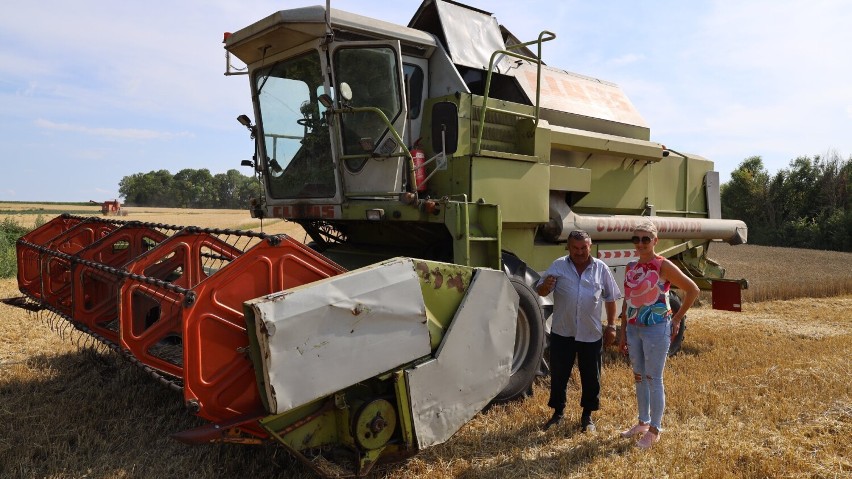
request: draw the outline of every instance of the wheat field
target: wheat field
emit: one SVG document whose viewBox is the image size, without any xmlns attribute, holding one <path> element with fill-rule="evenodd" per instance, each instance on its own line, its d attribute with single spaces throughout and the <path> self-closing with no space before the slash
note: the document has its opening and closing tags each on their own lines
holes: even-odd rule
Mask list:
<svg viewBox="0 0 852 479">
<path fill-rule="evenodd" d="M 735 246 L 731 246 L 725 243 L 712 243 L 707 255 L 722 264 L 726 269 L 726 278 L 745 278 L 749 280 L 749 288 L 743 291 L 743 301 L 750 302 L 807 297 L 822 297 L 852 293 L 852 253 L 752 245 L 748 244 Z"/>
<path fill-rule="evenodd" d="M 43 222 L 58 216 L 58 211 L 79 216 L 92 216 L 123 221 L 136 221 L 184 226 L 194 226 L 212 228 L 226 228 L 261 231 L 270 234 L 287 234 L 301 241 L 305 240 L 305 232 L 298 224 L 281 219 L 267 219 L 263 220 L 252 218 L 247 210 L 217 209 L 190 209 L 143 207 L 122 207 L 125 216 L 102 216 L 99 205 L 67 205 L 4 203 L 0 202 L 0 219 L 7 217 L 12 219 L 18 224 L 28 227 L 34 227 L 39 216 Z"/>
<path fill-rule="evenodd" d="M 569 386 L 569 405 L 564 423 L 544 433 L 539 428 L 552 412 L 547 406 L 547 378 L 539 379 L 530 398 L 492 407 L 476 416 L 448 442 L 426 450 L 405 462 L 379 467 L 373 478 L 501 478 L 644 477 L 703 478 L 808 477 L 832 478 L 852 476 L 852 374 L 852 293 L 832 296 L 760 301 L 746 296 L 741 313 L 714 311 L 703 305 L 689 312 L 683 352 L 670 359 L 666 374 L 668 405 L 661 442 L 650 451 L 640 451 L 616 433 L 635 421 L 632 374 L 625 359 L 610 351 L 605 354 L 601 410 L 596 413 L 597 433 L 579 433 L 578 385 Z M 54 318 L 0 304 L 0 421 L 5 427 L 0 436 L 0 478 L 228 478 L 237 477 L 314 478 L 308 469 L 276 446 L 207 445 L 191 447 L 170 439 L 169 435 L 204 423 L 184 409 L 180 394 L 165 389 L 128 361 L 91 343 Z M 780 256 L 798 267 L 817 264 L 830 273 L 813 279 L 811 285 L 849 280 L 848 255 L 802 250 L 776 251 L 748 245 L 731 248 L 714 244 L 710 255 L 729 267 L 730 275 L 750 278 L 752 292 L 764 287 L 768 294 L 782 294 L 788 286 L 771 286 L 794 270 L 777 262 Z M 224 223 L 224 214 L 183 214 L 166 211 L 139 212 L 122 219 L 151 214 L 145 221 L 215 227 L 236 227 L 254 221 L 241 211 Z M 0 299 L 19 295 L 14 279 L 0 280 Z M 288 230 L 298 240 L 303 233 L 284 221 L 264 225 Z"/>
</svg>

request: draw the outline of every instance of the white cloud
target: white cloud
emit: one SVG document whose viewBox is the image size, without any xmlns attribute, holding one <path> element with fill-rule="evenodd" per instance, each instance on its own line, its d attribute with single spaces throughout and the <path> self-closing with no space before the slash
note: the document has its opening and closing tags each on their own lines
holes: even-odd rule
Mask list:
<svg viewBox="0 0 852 479">
<path fill-rule="evenodd" d="M 38 119 L 34 122 L 37 127 L 50 130 L 82 133 L 101 137 L 127 139 L 140 140 L 166 140 L 181 137 L 192 137 L 192 134 L 185 132 L 172 133 L 143 129 L 133 129 L 129 128 L 121 129 L 116 128 L 94 127 L 65 123 L 58 123 L 43 119 Z"/>
<path fill-rule="evenodd" d="M 609 65 L 618 66 L 627 65 L 639 62 L 645 60 L 645 56 L 641 54 L 630 53 L 625 55 L 608 60 Z"/>
</svg>

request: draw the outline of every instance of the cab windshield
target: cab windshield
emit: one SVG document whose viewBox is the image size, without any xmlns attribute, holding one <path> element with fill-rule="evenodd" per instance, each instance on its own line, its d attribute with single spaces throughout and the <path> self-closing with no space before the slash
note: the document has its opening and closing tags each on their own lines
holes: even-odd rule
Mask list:
<svg viewBox="0 0 852 479">
<path fill-rule="evenodd" d="M 260 69 L 254 77 L 255 85 L 259 100 L 261 121 L 266 159 L 264 163 L 268 193 L 273 198 L 326 198 L 335 196 L 335 179 L 329 129 L 318 96 L 323 93 L 322 69 L 318 51 L 311 51 L 300 56 Z"/>
</svg>

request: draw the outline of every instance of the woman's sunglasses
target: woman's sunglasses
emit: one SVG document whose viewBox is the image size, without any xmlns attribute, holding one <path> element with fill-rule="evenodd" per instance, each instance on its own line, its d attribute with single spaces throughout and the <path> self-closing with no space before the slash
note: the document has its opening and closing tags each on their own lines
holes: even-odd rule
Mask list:
<svg viewBox="0 0 852 479">
<path fill-rule="evenodd" d="M 652 240 L 652 238 L 647 236 L 632 236 L 631 240 L 633 244 L 639 244 L 640 242 L 643 244 L 649 244 Z"/>
</svg>

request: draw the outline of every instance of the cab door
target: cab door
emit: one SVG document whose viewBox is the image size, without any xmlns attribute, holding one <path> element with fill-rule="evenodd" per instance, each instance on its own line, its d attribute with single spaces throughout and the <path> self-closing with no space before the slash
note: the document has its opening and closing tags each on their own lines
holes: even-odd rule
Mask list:
<svg viewBox="0 0 852 479">
<path fill-rule="evenodd" d="M 347 42 L 333 45 L 331 49 L 332 80 L 339 111 L 339 142 L 341 153 L 341 172 L 345 196 L 386 196 L 404 191 L 406 174 L 404 152 L 407 147 L 398 140 L 406 138 L 406 131 L 408 112 L 404 83 L 403 65 L 398 41 L 379 42 Z M 380 116 L 373 111 L 356 111 L 360 108 L 378 108 L 386 117 L 399 137 L 394 134 Z M 346 100 L 342 97 L 350 92 L 352 99 Z"/>
</svg>

